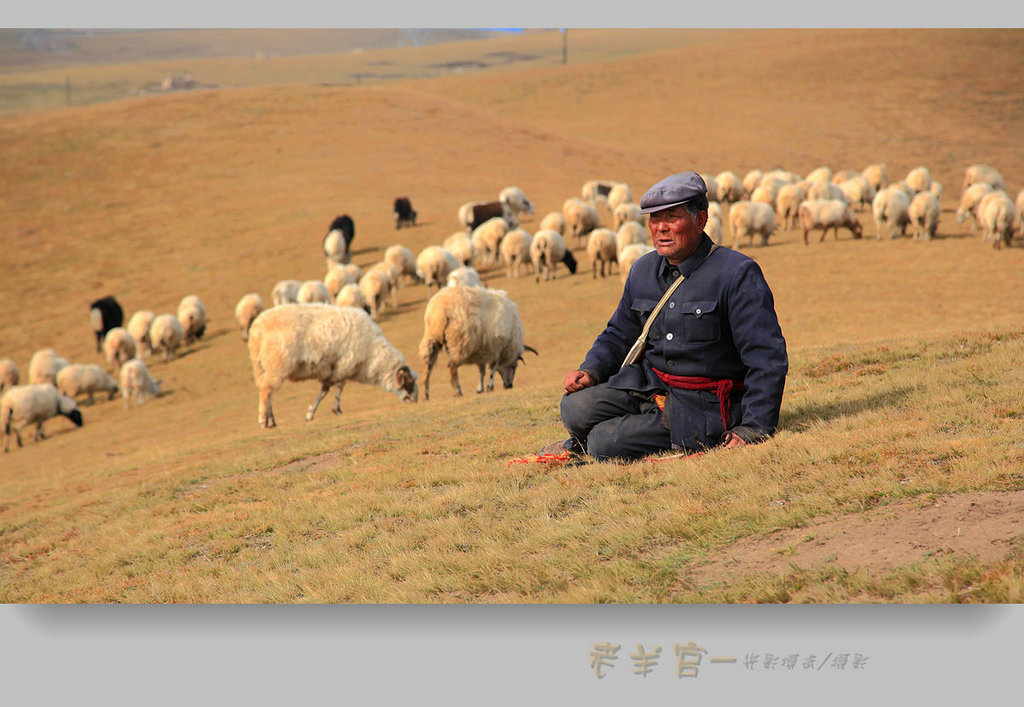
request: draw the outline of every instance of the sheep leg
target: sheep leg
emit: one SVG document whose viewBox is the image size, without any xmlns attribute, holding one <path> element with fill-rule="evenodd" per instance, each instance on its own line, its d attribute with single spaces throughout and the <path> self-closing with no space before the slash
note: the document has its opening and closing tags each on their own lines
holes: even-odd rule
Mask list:
<svg viewBox="0 0 1024 707">
<path fill-rule="evenodd" d="M 37 442 L 46 438 L 43 429 L 43 423 L 39 422 L 36 426 L 36 431 L 34 437 L 34 442 Z"/>
<path fill-rule="evenodd" d="M 492 363 L 490 366 L 489 379 L 487 386 L 487 391 L 494 391 L 494 380 L 496 368 L 496 363 Z M 483 372 L 483 368 L 481 365 L 481 373 Z"/>
<path fill-rule="evenodd" d="M 332 413 L 337 415 L 342 413 L 340 405 L 340 399 L 345 383 L 341 382 L 336 385 L 336 389 L 334 403 L 332 409 Z"/>
<path fill-rule="evenodd" d="M 456 397 L 462 396 L 462 390 L 459 382 L 457 370 L 457 366 L 449 363 L 449 368 L 451 384 L 455 392 Z"/>
<path fill-rule="evenodd" d="M 484 392 L 485 388 L 484 384 L 484 380 L 486 371 L 486 364 L 478 364 L 479 380 L 477 390 L 477 394 Z M 488 385 L 487 390 L 493 390 L 493 372 L 492 377 L 490 385 Z"/>
<path fill-rule="evenodd" d="M 321 383 L 321 389 L 313 402 L 307 410 L 305 417 L 306 421 L 311 421 L 314 419 L 315 413 L 321 401 L 329 393 L 332 384 L 326 381 Z"/>
<path fill-rule="evenodd" d="M 271 428 L 277 426 L 272 409 L 272 401 L 271 401 L 273 390 L 269 385 L 265 384 L 260 387 L 260 397 L 258 413 L 258 424 L 265 428 Z"/>
<path fill-rule="evenodd" d="M 432 370 L 436 362 L 441 346 L 440 342 L 431 342 L 429 347 L 427 356 L 424 357 L 425 371 L 423 385 L 424 400 L 429 400 L 429 382 Z"/>
</svg>

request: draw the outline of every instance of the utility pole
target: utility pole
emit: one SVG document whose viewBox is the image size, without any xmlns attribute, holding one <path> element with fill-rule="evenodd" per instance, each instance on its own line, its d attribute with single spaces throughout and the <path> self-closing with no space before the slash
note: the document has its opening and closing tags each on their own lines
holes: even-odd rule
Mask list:
<svg viewBox="0 0 1024 707">
<path fill-rule="evenodd" d="M 562 63 L 563 65 L 567 64 L 567 57 L 568 53 L 567 46 L 568 31 L 566 27 L 561 29 L 562 37 Z"/>
</svg>

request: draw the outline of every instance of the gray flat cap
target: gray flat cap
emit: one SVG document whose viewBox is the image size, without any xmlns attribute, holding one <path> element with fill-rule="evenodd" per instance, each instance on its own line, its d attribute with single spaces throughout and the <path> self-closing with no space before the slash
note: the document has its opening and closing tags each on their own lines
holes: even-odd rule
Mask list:
<svg viewBox="0 0 1024 707">
<path fill-rule="evenodd" d="M 689 200 L 707 193 L 707 187 L 704 181 L 696 172 L 686 171 L 669 176 L 649 188 L 640 200 L 641 213 L 647 214 L 679 205 Z"/>
</svg>

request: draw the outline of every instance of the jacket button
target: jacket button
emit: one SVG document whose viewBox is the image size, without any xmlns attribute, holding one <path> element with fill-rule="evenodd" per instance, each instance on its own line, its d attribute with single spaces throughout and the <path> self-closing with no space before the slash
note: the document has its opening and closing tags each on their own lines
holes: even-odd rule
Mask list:
<svg viewBox="0 0 1024 707">
<path fill-rule="evenodd" d="M 702 314 L 702 310 L 699 308 L 695 309 L 695 315 L 700 315 Z"/>
<path fill-rule="evenodd" d="M 669 303 L 669 307 L 670 309 L 675 307 L 675 303 L 674 301 Z"/>
<path fill-rule="evenodd" d="M 666 335 L 666 339 L 668 340 L 672 340 L 673 339 L 673 335 L 671 332 Z"/>
</svg>

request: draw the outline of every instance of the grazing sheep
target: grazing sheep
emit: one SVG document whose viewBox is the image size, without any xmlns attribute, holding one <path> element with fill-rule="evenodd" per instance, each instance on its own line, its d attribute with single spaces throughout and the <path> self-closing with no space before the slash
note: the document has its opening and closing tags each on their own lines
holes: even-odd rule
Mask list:
<svg viewBox="0 0 1024 707">
<path fill-rule="evenodd" d="M 461 204 L 458 210 L 458 223 L 468 230 L 472 230 L 471 224 L 473 220 L 473 209 L 477 206 L 484 204 L 486 202 L 480 201 L 471 201 Z M 501 213 L 496 216 L 501 218 Z"/>
<path fill-rule="evenodd" d="M 635 261 L 647 253 L 656 250 L 652 245 L 645 243 L 632 243 L 623 247 L 618 254 L 618 263 L 620 274 L 620 279 L 622 283 L 626 282 L 630 268 Z"/>
<path fill-rule="evenodd" d="M 287 303 L 297 303 L 297 297 L 298 291 L 302 283 L 297 280 L 281 280 L 274 285 L 271 295 L 273 303 L 275 307 Z"/>
<path fill-rule="evenodd" d="M 914 194 L 930 190 L 931 178 L 929 170 L 925 166 L 920 166 L 913 169 L 909 172 L 904 180 L 908 186 L 912 189 Z"/>
<path fill-rule="evenodd" d="M 473 203 L 468 212 L 467 219 L 463 224 L 468 234 L 491 218 L 502 218 L 510 228 L 515 228 L 518 224 L 518 217 L 509 206 L 499 201 L 492 202 Z M 460 217 L 462 212 L 460 209 Z"/>
<path fill-rule="evenodd" d="M 993 190 L 992 192 L 984 196 L 978 206 L 977 213 L 977 220 L 986 242 L 991 242 L 994 248 L 998 249 L 1004 244 L 1009 248 L 1013 234 L 1013 226 L 1015 219 L 1015 208 L 1013 202 L 1004 190 Z"/>
<path fill-rule="evenodd" d="M 601 278 L 606 277 L 606 263 L 608 268 L 608 274 L 611 274 L 611 266 L 614 262 L 617 268 L 617 251 L 616 232 L 606 227 L 600 227 L 593 230 L 589 235 L 587 245 L 587 252 L 592 264 L 592 277 L 596 279 L 599 269 Z"/>
<path fill-rule="evenodd" d="M 387 248 L 384 254 L 384 261 L 391 263 L 397 267 L 401 276 L 411 280 L 414 284 L 420 282 L 416 269 L 415 257 L 412 251 L 403 245 L 396 244 Z"/>
<path fill-rule="evenodd" d="M 149 337 L 149 330 L 155 315 L 153 311 L 149 310 L 141 310 L 134 313 L 129 320 L 126 329 L 136 343 L 136 356 L 141 358 L 150 356 L 152 353 L 152 346 Z"/>
<path fill-rule="evenodd" d="M 19 370 L 15 362 L 9 358 L 0 359 L 0 395 L 6 389 L 19 384 L 20 380 L 20 375 Z"/>
<path fill-rule="evenodd" d="M 102 340 L 110 329 L 123 325 L 123 310 L 114 296 L 110 295 L 90 303 L 90 320 L 96 339 L 96 349 L 97 353 L 101 352 Z"/>
<path fill-rule="evenodd" d="M 573 239 L 582 246 L 587 235 L 595 228 L 600 227 L 600 219 L 596 207 L 592 204 L 572 196 L 563 203 L 562 211 L 568 231 L 565 237 Z"/>
<path fill-rule="evenodd" d="M 864 176 L 858 174 L 851 178 L 842 182 L 838 186 L 843 193 L 847 202 L 858 211 L 862 211 L 865 207 L 869 208 L 874 198 L 876 191 Z"/>
<path fill-rule="evenodd" d="M 962 194 L 960 204 L 956 213 L 958 223 L 962 223 L 969 218 L 971 218 L 971 231 L 976 230 L 977 224 L 977 208 L 983 198 L 990 193 L 994 191 L 990 185 L 984 182 L 978 182 L 968 187 Z"/>
<path fill-rule="evenodd" d="M 798 209 L 798 215 L 803 231 L 805 246 L 809 243 L 808 236 L 810 231 L 820 228 L 822 232 L 820 242 L 824 240 L 829 228 L 833 229 L 837 240 L 840 227 L 849 228 L 854 238 L 861 238 L 863 231 L 860 223 L 845 200 L 837 199 L 826 200 L 820 199 L 810 199 L 803 202 Z"/>
<path fill-rule="evenodd" d="M 207 324 L 205 307 L 197 295 L 191 295 L 182 299 L 177 310 L 177 317 L 185 333 L 184 343 L 189 345 L 203 337 Z"/>
<path fill-rule="evenodd" d="M 645 226 L 645 216 L 642 214 L 640 205 L 633 202 L 629 202 L 618 205 L 613 212 L 613 225 L 612 230 L 617 231 L 626 221 L 635 221 Z"/>
<path fill-rule="evenodd" d="M 757 203 L 764 204 L 774 209 L 777 197 L 777 193 L 780 188 L 771 183 L 766 183 L 756 187 L 750 196 L 749 203 Z"/>
<path fill-rule="evenodd" d="M 731 171 L 725 170 L 714 177 L 718 185 L 718 201 L 729 204 L 745 199 L 748 193 L 745 188 L 741 179 L 736 174 Z"/>
<path fill-rule="evenodd" d="M 876 193 L 889 185 L 889 179 L 886 164 L 882 163 L 878 163 L 867 166 L 861 173 L 876 192 Z"/>
<path fill-rule="evenodd" d="M 354 221 L 346 214 L 337 217 L 331 222 L 329 229 L 322 241 L 322 249 L 328 265 L 332 263 L 343 264 L 350 262 L 351 244 L 354 238 Z"/>
<path fill-rule="evenodd" d="M 342 266 L 349 274 L 353 282 L 357 283 L 362 278 L 363 270 L 359 265 L 353 263 L 349 263 Z"/>
<path fill-rule="evenodd" d="M 564 238 L 566 225 L 565 217 L 562 213 L 553 211 L 547 214 L 541 221 L 538 230 L 554 230 L 560 233 Z"/>
<path fill-rule="evenodd" d="M 807 190 L 807 200 L 841 200 L 848 204 L 846 194 L 843 189 L 829 181 L 817 180 L 809 180 L 810 184 Z"/>
<path fill-rule="evenodd" d="M 408 197 L 398 197 L 394 200 L 393 209 L 393 214 L 396 225 L 396 229 L 400 229 L 404 225 L 416 226 L 416 221 L 417 213 L 412 207 L 411 202 Z"/>
<path fill-rule="evenodd" d="M 243 295 L 238 301 L 234 310 L 234 315 L 241 332 L 241 337 L 243 341 L 248 341 L 248 333 L 252 323 L 255 319 L 264 309 L 263 301 L 258 293 L 253 292 Z"/>
<path fill-rule="evenodd" d="M 156 316 L 151 325 L 149 333 L 150 340 L 154 353 L 162 351 L 164 355 L 164 362 L 168 362 L 176 356 L 177 349 L 183 345 L 185 338 L 185 332 L 180 322 L 175 315 L 165 313 Z"/>
<path fill-rule="evenodd" d="M 508 224 L 503 218 L 492 218 L 473 230 L 470 239 L 475 251 L 479 255 L 480 265 L 485 266 L 498 262 L 500 243 L 510 229 Z"/>
<path fill-rule="evenodd" d="M 831 182 L 832 174 L 831 168 L 824 166 L 819 166 L 806 175 L 805 179 L 809 182 Z M 813 199 L 820 198 L 818 197 L 808 197 Z"/>
<path fill-rule="evenodd" d="M 360 280 L 358 285 L 370 307 L 371 318 L 377 321 L 387 308 L 391 292 L 390 279 L 385 271 L 368 269 Z"/>
<path fill-rule="evenodd" d="M 460 231 L 452 234 L 442 242 L 442 247 L 449 251 L 463 265 L 472 265 L 476 255 L 476 250 L 472 242 L 471 235 L 465 233 Z"/>
<path fill-rule="evenodd" d="M 607 203 L 610 192 L 616 186 L 617 182 L 610 180 L 589 180 L 582 185 L 581 194 L 581 198 L 585 201 L 593 204 L 602 203 Z"/>
<path fill-rule="evenodd" d="M 742 181 L 746 194 L 750 195 L 759 184 L 764 175 L 763 171 L 759 169 L 752 169 L 745 175 Z"/>
<path fill-rule="evenodd" d="M 531 214 L 535 214 L 534 206 L 519 187 L 514 186 L 510 186 L 501 190 L 499 194 L 499 201 L 506 206 L 513 215 L 517 217 L 521 213 Z"/>
<path fill-rule="evenodd" d="M 446 287 L 478 287 L 482 285 L 478 272 L 473 268 L 469 266 L 460 266 L 449 273 L 446 283 Z"/>
<path fill-rule="evenodd" d="M 837 171 L 833 174 L 831 180 L 833 184 L 840 185 L 847 181 L 856 177 L 863 177 L 863 174 L 853 169 L 845 169 Z"/>
<path fill-rule="evenodd" d="M 103 348 L 106 361 L 111 371 L 116 372 L 124 362 L 136 357 L 137 347 L 135 340 L 124 327 L 116 327 L 108 332 L 104 340 Z"/>
<path fill-rule="evenodd" d="M 709 215 L 709 217 L 713 215 L 717 216 L 720 221 L 723 217 L 723 211 L 720 202 L 713 201 L 709 201 L 707 210 Z"/>
<path fill-rule="evenodd" d="M 433 245 L 425 247 L 416 258 L 416 266 L 417 274 L 428 287 L 435 286 L 439 289 L 444 287 L 449 273 L 460 265 L 458 259 L 449 251 L 441 246 Z"/>
<path fill-rule="evenodd" d="M 28 375 L 28 384 L 39 384 L 48 383 L 56 386 L 56 377 L 60 369 L 69 364 L 66 358 L 60 357 L 52 348 L 48 348 L 35 351 L 29 360 Z"/>
<path fill-rule="evenodd" d="M 633 202 L 633 198 L 631 190 L 627 184 L 623 183 L 617 183 L 612 188 L 607 197 L 607 207 L 612 213 L 620 204 Z"/>
<path fill-rule="evenodd" d="M 630 221 L 623 224 L 616 232 L 616 243 L 617 263 L 621 267 L 621 262 L 620 257 L 623 249 L 630 244 L 649 244 L 648 233 L 646 228 L 635 222 Z"/>
<path fill-rule="evenodd" d="M 976 163 L 969 166 L 966 169 L 961 191 L 962 195 L 972 184 L 983 183 L 988 184 L 994 190 L 1001 190 L 1006 191 L 1006 186 L 1005 181 L 999 171 L 985 164 Z"/>
<path fill-rule="evenodd" d="M 876 239 L 880 240 L 882 236 L 882 223 L 886 224 L 887 237 L 892 240 L 896 228 L 900 229 L 900 235 L 905 235 L 907 226 L 910 222 L 909 212 L 910 198 L 903 189 L 896 184 L 892 184 L 877 192 L 872 204 L 873 217 L 876 225 Z"/>
<path fill-rule="evenodd" d="M 941 209 L 939 202 L 935 195 L 928 190 L 917 194 L 912 200 L 908 208 L 908 216 L 911 222 L 915 227 L 915 239 L 929 240 L 935 236 Z"/>
<path fill-rule="evenodd" d="M 31 423 L 36 425 L 34 441 L 45 439 L 43 425 L 45 421 L 58 415 L 63 415 L 80 428 L 83 423 L 82 415 L 73 399 L 60 393 L 54 385 L 49 383 L 14 386 L 6 390 L 0 398 L 0 427 L 4 432 L 4 453 L 9 450 L 10 434 L 15 434 L 18 447 L 23 447 L 20 430 Z"/>
<path fill-rule="evenodd" d="M 555 231 L 540 230 L 536 232 L 533 237 L 530 248 L 531 261 L 535 272 L 535 281 L 539 283 L 542 276 L 544 280 L 555 279 L 558 263 L 563 261 L 568 251 L 563 237 Z"/>
<path fill-rule="evenodd" d="M 709 214 L 707 221 L 705 225 L 704 232 L 717 244 L 721 244 L 723 241 L 723 230 L 721 218 L 715 214 Z"/>
<path fill-rule="evenodd" d="M 272 407 L 272 394 L 286 381 L 318 380 L 322 389 L 306 411 L 305 419 L 311 422 L 319 404 L 333 386 L 337 388 L 332 413 L 341 414 L 340 399 L 343 387 L 349 380 L 377 386 L 394 393 L 404 402 L 415 402 L 419 396 L 416 377 L 400 352 L 386 340 L 378 325 L 362 309 L 331 306 L 306 306 L 287 304 L 266 311 L 252 324 L 248 346 L 255 384 L 259 390 L 258 423 L 263 428 L 276 427 L 276 422 Z M 461 288 L 450 288 L 454 292 Z"/>
<path fill-rule="evenodd" d="M 392 263 L 383 260 L 377 262 L 367 269 L 367 274 L 372 273 L 378 273 L 383 274 L 385 282 L 384 283 L 387 294 L 387 300 L 391 309 L 397 310 L 399 303 L 398 296 L 399 282 L 401 277 L 401 273 L 398 267 Z"/>
<path fill-rule="evenodd" d="M 327 289 L 328 295 L 331 300 L 335 298 L 342 287 L 348 283 L 356 282 L 350 272 L 344 267 L 335 264 L 329 267 L 323 279 L 323 282 Z"/>
<path fill-rule="evenodd" d="M 509 299 L 505 291 L 477 287 L 445 288 L 433 296 L 428 303 L 424 315 L 424 333 L 419 346 L 419 354 L 426 367 L 423 384 L 424 400 L 429 399 L 429 379 L 441 348 L 446 351 L 451 381 L 456 396 L 462 396 L 462 391 L 457 372 L 459 365 L 477 365 L 479 372 L 478 394 L 484 392 L 485 369 L 490 368 L 490 376 L 485 390 L 493 391 L 495 370 L 499 373 L 506 389 L 512 388 L 516 369 L 524 351 L 528 350 L 536 354 L 536 350 L 524 344 L 524 329 L 516 304 Z"/>
<path fill-rule="evenodd" d="M 132 359 L 122 366 L 119 377 L 120 386 L 125 408 L 129 409 L 131 400 L 134 396 L 136 406 L 142 405 L 145 401 L 145 395 L 156 397 L 161 395 L 160 380 L 153 380 L 148 368 L 144 362 L 138 359 Z"/>
<path fill-rule="evenodd" d="M 80 395 L 88 395 L 88 404 L 94 404 L 94 394 L 108 392 L 108 399 L 113 399 L 119 390 L 117 381 L 106 372 L 101 366 L 94 364 L 70 364 L 60 370 L 57 376 L 57 388 L 61 394 L 75 399 Z"/>
<path fill-rule="evenodd" d="M 296 296 L 296 302 L 299 304 L 328 304 L 333 301 L 326 283 L 321 280 L 308 280 L 301 283 Z"/>
<path fill-rule="evenodd" d="M 367 314 L 371 314 L 371 308 L 365 296 L 357 283 L 350 283 L 342 287 L 334 301 L 337 306 L 358 308 L 364 310 Z"/>
<path fill-rule="evenodd" d="M 733 236 L 734 244 L 733 248 L 738 250 L 742 236 L 748 236 L 752 246 L 754 234 L 761 234 L 761 246 L 767 246 L 769 238 L 775 231 L 776 226 L 775 213 L 771 206 L 772 205 L 750 201 L 739 201 L 732 205 L 729 214 L 729 221 Z"/>
<path fill-rule="evenodd" d="M 807 195 L 799 185 L 791 184 L 787 184 L 780 188 L 776 197 L 776 207 L 778 215 L 782 217 L 784 227 L 788 229 L 796 227 L 798 219 L 798 209 L 801 203 L 807 199 Z"/>
<path fill-rule="evenodd" d="M 532 270 L 532 263 L 530 253 L 530 247 L 533 237 L 530 233 L 522 229 L 515 229 L 508 232 L 502 240 L 500 247 L 502 259 L 506 265 L 508 278 L 518 278 L 524 265 Z"/>
</svg>

